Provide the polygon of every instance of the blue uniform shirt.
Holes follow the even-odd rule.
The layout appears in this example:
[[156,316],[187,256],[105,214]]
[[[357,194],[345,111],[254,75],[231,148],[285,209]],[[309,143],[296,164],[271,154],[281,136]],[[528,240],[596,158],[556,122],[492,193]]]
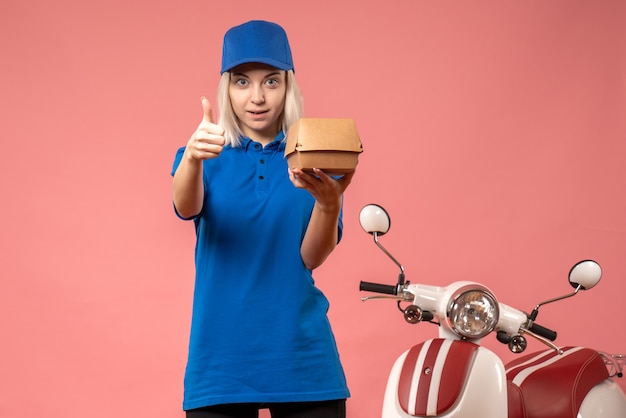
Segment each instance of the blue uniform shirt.
[[[203,178],[205,194],[202,212],[194,219],[197,239],[195,251],[196,274],[188,361],[185,375],[184,410],[223,403],[266,402],[295,402],[340,399],[350,397],[333,334],[327,316],[328,300],[314,284],[312,273],[302,262],[300,248],[314,204],[314,198],[305,190],[297,188],[289,181],[282,133],[266,147],[245,137],[240,147],[225,146],[218,158],[203,161]],[[173,176],[184,151],[183,147],[177,152],[172,171]],[[338,232],[341,238],[342,224],[340,215]]]

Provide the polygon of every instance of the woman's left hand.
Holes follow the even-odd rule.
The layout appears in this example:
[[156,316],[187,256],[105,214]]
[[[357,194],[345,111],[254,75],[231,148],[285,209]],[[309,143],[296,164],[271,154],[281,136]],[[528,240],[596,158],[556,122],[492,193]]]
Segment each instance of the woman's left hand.
[[304,189],[310,192],[322,210],[338,211],[341,206],[342,195],[352,180],[355,171],[348,172],[341,177],[336,179],[328,175],[319,169],[314,168],[312,174],[301,169],[297,168],[289,168],[289,178],[295,187]]

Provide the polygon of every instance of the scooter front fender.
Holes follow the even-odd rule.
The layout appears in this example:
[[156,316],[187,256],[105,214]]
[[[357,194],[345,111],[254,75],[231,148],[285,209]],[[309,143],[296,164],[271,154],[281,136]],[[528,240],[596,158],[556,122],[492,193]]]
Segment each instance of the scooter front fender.
[[447,418],[460,417],[507,418],[507,387],[505,370],[502,361],[491,351],[470,342],[439,338],[425,341],[404,352],[396,361],[389,376],[383,404],[382,418],[443,417]]

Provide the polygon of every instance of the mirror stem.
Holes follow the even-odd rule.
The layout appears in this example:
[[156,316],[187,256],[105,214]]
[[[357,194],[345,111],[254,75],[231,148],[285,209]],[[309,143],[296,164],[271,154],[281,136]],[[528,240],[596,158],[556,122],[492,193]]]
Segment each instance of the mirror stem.
[[400,286],[404,285],[405,273],[404,275],[405,270],[403,266],[385,249],[379,241],[378,238],[379,233],[377,232],[373,232],[374,241],[377,246],[399,267],[401,272],[400,272],[398,280],[398,285]]
[[538,313],[539,308],[543,305],[561,300],[575,296],[579,291],[583,287],[579,284],[574,291],[573,293],[547,300],[536,305],[535,309],[534,309],[529,317],[533,322],[536,318]]

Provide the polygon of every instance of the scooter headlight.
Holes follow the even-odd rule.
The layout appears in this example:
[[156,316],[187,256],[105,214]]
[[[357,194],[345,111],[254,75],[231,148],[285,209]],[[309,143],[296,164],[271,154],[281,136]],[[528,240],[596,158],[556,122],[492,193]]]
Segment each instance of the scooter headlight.
[[497,323],[499,316],[499,307],[495,298],[487,289],[476,286],[460,288],[453,296],[448,304],[447,315],[448,322],[453,330],[461,336],[470,339],[476,339],[484,337],[494,329]]

